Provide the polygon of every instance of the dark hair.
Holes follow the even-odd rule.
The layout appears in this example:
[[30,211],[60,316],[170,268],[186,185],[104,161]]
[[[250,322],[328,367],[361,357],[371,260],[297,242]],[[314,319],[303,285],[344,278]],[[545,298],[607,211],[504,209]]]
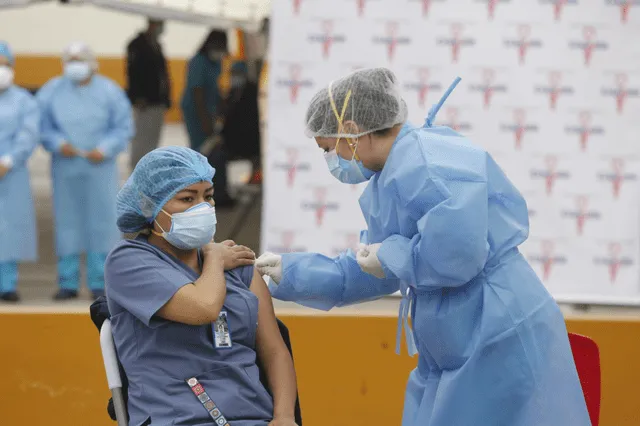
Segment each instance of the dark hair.
[[212,30],[207,36],[202,44],[198,50],[198,54],[199,53],[207,55],[209,49],[213,47],[219,48],[221,50],[228,51],[227,42],[227,35],[226,31],[218,30]]

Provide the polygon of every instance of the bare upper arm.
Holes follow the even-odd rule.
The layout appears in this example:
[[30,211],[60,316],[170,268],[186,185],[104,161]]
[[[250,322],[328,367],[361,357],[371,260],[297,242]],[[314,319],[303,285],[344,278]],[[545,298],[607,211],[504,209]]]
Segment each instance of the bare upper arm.
[[256,295],[259,301],[258,324],[256,346],[261,358],[265,359],[275,352],[284,351],[288,352],[277,323],[271,295],[265,282],[258,272],[257,267],[254,271],[250,287],[251,292]]

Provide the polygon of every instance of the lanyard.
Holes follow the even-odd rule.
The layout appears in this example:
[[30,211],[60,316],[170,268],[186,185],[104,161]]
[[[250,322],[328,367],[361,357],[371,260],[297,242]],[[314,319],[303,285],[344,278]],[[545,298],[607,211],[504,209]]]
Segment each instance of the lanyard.
[[211,417],[214,421],[216,425],[223,426],[230,426],[227,420],[222,414],[220,410],[217,406],[209,396],[204,388],[195,377],[194,377],[187,380],[187,383],[191,389],[194,394],[198,399],[207,411]]

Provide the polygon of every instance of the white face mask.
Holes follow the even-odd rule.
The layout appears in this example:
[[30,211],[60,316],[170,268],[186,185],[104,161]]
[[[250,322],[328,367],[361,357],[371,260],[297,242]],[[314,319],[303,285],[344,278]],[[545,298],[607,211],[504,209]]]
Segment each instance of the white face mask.
[[5,90],[10,87],[13,83],[14,77],[14,72],[12,68],[7,65],[0,65],[0,90]]
[[204,202],[190,208],[183,212],[170,215],[163,210],[164,213],[171,217],[171,227],[169,231],[166,231],[155,221],[163,232],[159,234],[154,231],[154,234],[161,236],[174,247],[183,250],[187,250],[200,248],[212,241],[216,231],[216,226],[217,222],[215,210],[209,203]]
[[64,64],[64,74],[70,79],[74,82],[78,83],[87,80],[90,76],[92,71],[90,65],[85,62],[76,61],[72,61]]

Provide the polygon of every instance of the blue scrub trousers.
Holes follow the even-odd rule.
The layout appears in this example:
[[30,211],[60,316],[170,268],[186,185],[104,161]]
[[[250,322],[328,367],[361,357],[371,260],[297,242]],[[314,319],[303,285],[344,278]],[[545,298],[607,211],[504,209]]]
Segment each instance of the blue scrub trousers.
[[[60,289],[72,290],[76,291],[79,289],[80,277],[80,255],[61,256],[58,260],[58,281]],[[104,290],[104,266],[107,255],[106,253],[93,253],[87,253],[86,263],[87,265],[87,282],[89,289],[93,291],[98,290]]]
[[18,266],[16,262],[7,262],[3,263],[0,263],[0,293],[15,292],[17,283],[18,275]]

